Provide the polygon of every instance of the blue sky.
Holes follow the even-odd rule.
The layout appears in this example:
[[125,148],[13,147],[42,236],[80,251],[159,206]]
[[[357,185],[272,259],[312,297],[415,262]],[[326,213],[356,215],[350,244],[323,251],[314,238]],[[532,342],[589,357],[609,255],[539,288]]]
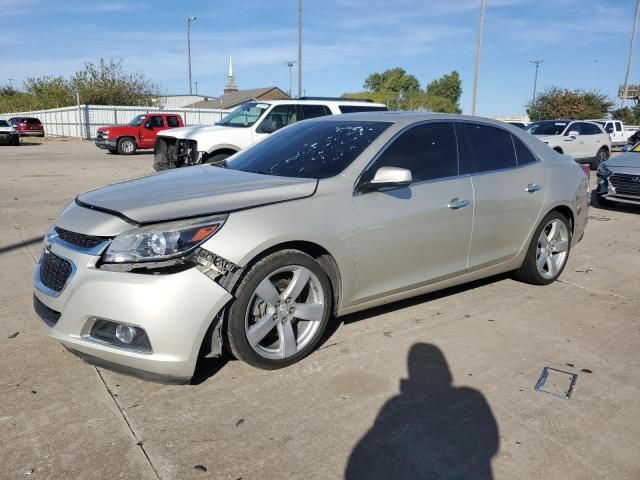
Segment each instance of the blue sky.
[[[228,56],[232,55],[238,88],[252,88],[275,85],[288,91],[289,76],[285,61],[297,57],[297,0],[126,1],[122,0],[0,0],[0,46],[2,53],[0,84],[13,77],[14,86],[31,75],[70,75],[85,62],[110,57],[122,59],[126,70],[142,72],[161,87],[163,93],[184,93],[188,91],[185,16],[199,16],[192,28],[192,71],[200,93],[219,96],[225,84]],[[463,111],[470,111],[475,49],[480,0],[304,0],[303,87],[308,95],[331,96],[362,89],[362,83],[369,73],[399,66],[416,75],[422,84],[456,68],[463,78]],[[521,114],[532,93],[533,69],[529,59],[545,59],[539,77],[539,88],[552,85],[570,88],[596,88],[615,98],[618,85],[623,81],[635,2],[631,0],[487,0],[478,100],[479,115]],[[637,69],[632,69],[632,80],[639,80]]]

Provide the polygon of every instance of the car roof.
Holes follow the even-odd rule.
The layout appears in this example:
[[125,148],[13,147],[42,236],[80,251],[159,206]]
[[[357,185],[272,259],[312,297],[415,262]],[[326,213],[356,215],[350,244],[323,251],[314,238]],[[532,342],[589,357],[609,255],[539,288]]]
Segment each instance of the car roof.
[[420,111],[416,112],[394,111],[374,111],[370,112],[361,112],[315,118],[311,121],[330,121],[343,122],[356,120],[363,121],[370,121],[387,122],[402,125],[408,125],[424,121],[432,121],[436,120],[447,121],[465,121],[493,125],[504,129],[505,127],[521,130],[513,126],[501,121],[483,117],[457,114],[453,114],[429,112]]
[[317,104],[338,106],[341,105],[357,106],[368,107],[386,107],[386,105],[381,103],[375,103],[366,101],[348,100],[339,100],[307,99],[303,100],[297,99],[292,99],[288,100],[257,100],[249,102],[251,103],[260,103],[277,105],[282,104],[298,104],[302,105],[306,104],[319,105]]

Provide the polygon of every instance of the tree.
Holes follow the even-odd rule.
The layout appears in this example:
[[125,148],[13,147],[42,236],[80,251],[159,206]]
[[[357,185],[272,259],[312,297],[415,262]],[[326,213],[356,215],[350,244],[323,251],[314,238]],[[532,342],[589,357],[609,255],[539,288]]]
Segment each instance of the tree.
[[638,120],[634,113],[632,109],[628,107],[623,108],[612,111],[612,115],[614,119],[621,120],[623,123],[632,125],[637,123]]
[[101,58],[98,63],[85,63],[83,70],[76,72],[69,82],[71,90],[79,92],[83,103],[98,105],[148,105],[158,90],[157,86],[150,81],[141,73],[128,73],[123,70],[121,61],[115,61],[111,59],[107,61]]
[[73,104],[73,97],[68,84],[63,77],[58,77],[44,76],[37,78],[28,78],[24,83],[24,91],[30,98],[33,103],[34,108],[39,109],[47,109],[67,106]]
[[397,67],[378,73],[374,73],[368,76],[364,83],[366,91],[343,94],[343,98],[358,98],[369,99],[380,103],[384,103],[392,110],[428,110],[437,112],[460,113],[459,101],[462,93],[461,81],[457,71],[453,71],[431,82],[423,92],[420,88],[420,84],[415,76],[407,73],[404,69]]
[[614,104],[607,96],[598,91],[570,90],[557,87],[550,87],[538,96],[534,102],[527,103],[527,113],[532,120],[556,119],[560,118],[580,120],[594,118],[601,118],[607,114]]
[[[462,93],[462,89],[461,80],[459,74],[455,69],[450,73],[444,75],[428,84],[425,91],[433,98],[438,97],[449,101],[450,105],[447,105],[448,110],[445,111],[455,110],[453,113],[461,113],[459,104]],[[446,104],[438,100],[443,107]],[[451,107],[453,104],[453,110]]]

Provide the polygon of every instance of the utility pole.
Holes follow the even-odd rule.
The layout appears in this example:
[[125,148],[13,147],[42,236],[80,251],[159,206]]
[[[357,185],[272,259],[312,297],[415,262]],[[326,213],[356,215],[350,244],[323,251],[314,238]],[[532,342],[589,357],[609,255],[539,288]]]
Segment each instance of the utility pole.
[[543,60],[530,60],[530,63],[534,64],[535,66],[534,82],[532,100],[532,105],[535,101],[536,97],[537,87],[538,71],[540,66],[543,62]]
[[192,82],[191,59],[191,50],[190,31],[191,23],[198,18],[194,16],[192,17],[187,17],[186,20],[187,31],[188,49],[188,64],[189,86],[189,95],[192,95]]
[[477,89],[479,69],[480,56],[482,39],[483,34],[483,30],[485,7],[486,0],[481,0],[480,5],[480,16],[477,40],[476,57],[474,73],[474,78],[472,100],[472,109],[471,114],[474,115],[476,114],[477,95]]
[[293,98],[293,73],[292,69],[296,62],[295,60],[290,60],[285,62],[288,67],[289,67],[290,72],[290,77],[289,96],[291,98]]
[[298,97],[302,97],[302,33],[302,0],[298,0],[298,58],[297,62],[298,66]]
[[198,95],[198,86],[199,82],[197,81],[194,82],[195,86],[195,95]]
[[624,108],[624,104],[628,95],[628,84],[630,73],[631,67],[636,34],[636,30],[640,8],[640,0],[637,0],[632,31],[632,35],[628,55],[628,59],[624,83],[623,88],[623,92],[621,100],[620,108]]

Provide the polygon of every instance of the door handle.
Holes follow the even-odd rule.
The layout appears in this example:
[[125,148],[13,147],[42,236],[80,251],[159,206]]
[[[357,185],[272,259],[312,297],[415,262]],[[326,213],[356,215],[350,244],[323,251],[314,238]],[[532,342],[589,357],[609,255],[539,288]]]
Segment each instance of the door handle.
[[531,184],[528,184],[525,190],[530,193],[533,193],[542,189],[542,186],[538,184],[534,184],[530,183]]
[[465,207],[469,205],[471,201],[464,199],[453,198],[447,206],[451,209],[460,209]]

